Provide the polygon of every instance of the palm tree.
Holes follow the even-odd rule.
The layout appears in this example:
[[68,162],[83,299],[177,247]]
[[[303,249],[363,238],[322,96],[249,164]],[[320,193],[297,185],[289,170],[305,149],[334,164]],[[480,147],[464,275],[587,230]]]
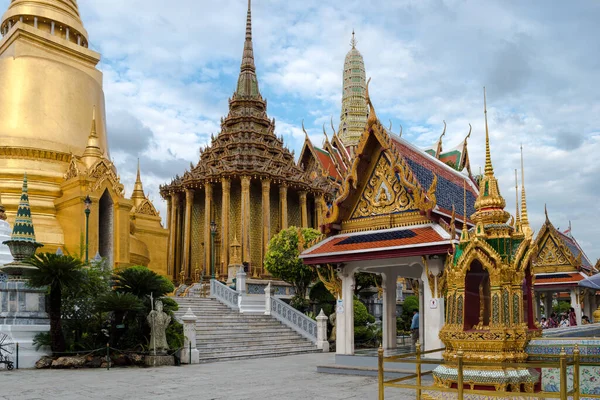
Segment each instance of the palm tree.
[[98,311],[112,313],[111,318],[111,333],[110,331],[111,346],[116,346],[121,335],[119,335],[118,326],[125,323],[129,313],[135,313],[144,310],[144,305],[141,299],[130,293],[110,292],[101,295],[96,301],[96,307]]
[[113,277],[114,288],[117,292],[126,293],[130,293],[143,300],[151,294],[155,299],[161,297],[174,290],[173,284],[166,278],[142,266],[134,266],[117,272]]
[[48,311],[50,322],[51,350],[55,353],[65,352],[66,348],[66,344],[62,330],[61,319],[62,297],[62,293],[64,289],[74,288],[82,282],[83,276],[81,269],[83,264],[80,260],[67,255],[59,255],[51,253],[40,253],[25,261],[25,263],[34,267],[29,273],[29,287],[38,288],[48,287],[49,291],[49,302]]

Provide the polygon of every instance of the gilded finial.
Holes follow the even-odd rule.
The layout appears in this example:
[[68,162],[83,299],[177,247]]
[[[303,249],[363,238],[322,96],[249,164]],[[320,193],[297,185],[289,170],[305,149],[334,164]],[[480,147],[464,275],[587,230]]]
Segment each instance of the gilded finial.
[[323,123],[323,133],[325,137],[325,143],[328,143],[329,142],[327,134],[325,128],[325,123]]
[[138,157],[137,172],[137,174],[135,183],[134,184],[134,188],[131,197],[132,201],[133,200],[136,207],[140,205],[142,201],[146,198],[144,194],[142,182],[141,183],[140,162]]
[[90,133],[90,137],[94,137],[97,135],[96,126],[96,107],[94,104],[93,108],[92,123]]
[[355,32],[353,29],[352,34],[351,45],[352,49],[355,49],[357,44],[357,41],[355,37]]
[[330,122],[333,133],[334,138],[336,135],[336,133],[333,122],[333,117],[332,115]]
[[141,182],[140,173],[140,161],[138,156],[137,163],[137,171],[136,182]]
[[472,130],[472,127],[470,123],[469,124],[469,129],[470,127],[468,134],[465,139],[465,141],[470,138]]
[[486,95],[485,87],[483,88],[484,94],[484,111],[485,119],[486,141],[486,153],[485,170],[485,174],[491,177],[494,173],[491,158],[490,146],[489,141],[489,134],[487,114]]
[[520,149],[521,151],[521,176],[522,174],[521,181],[521,219],[523,232],[529,237],[533,235],[528,219],[528,215],[526,199],[525,183],[524,174],[523,148],[521,143]]
[[520,224],[521,222],[519,212],[519,198],[518,193],[519,195],[518,186],[517,169],[514,170],[515,174],[515,191],[516,203],[515,224],[515,231],[519,232],[520,228]]
[[443,136],[445,135],[447,126],[445,120],[443,120],[444,126],[443,132],[439,138],[437,145],[435,156],[435,157],[439,159],[439,157],[442,151],[443,151],[442,140]]
[[544,208],[545,215],[546,221],[547,222],[549,222],[549,219],[547,210],[547,206],[545,203]]
[[403,128],[401,124],[400,126],[400,130],[399,137],[402,137],[403,132]]
[[369,115],[367,121],[367,126],[371,126],[377,122],[377,118],[376,113],[370,98],[369,88],[371,79],[370,77],[367,82],[366,89],[366,100],[370,110]]

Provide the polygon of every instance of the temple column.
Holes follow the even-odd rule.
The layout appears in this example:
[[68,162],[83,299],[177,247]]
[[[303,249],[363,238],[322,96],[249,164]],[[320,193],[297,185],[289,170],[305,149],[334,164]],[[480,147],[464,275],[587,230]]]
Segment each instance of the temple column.
[[281,230],[288,229],[288,216],[287,193],[287,187],[284,183],[279,187],[280,199],[280,214],[281,226]]
[[387,350],[397,348],[397,331],[396,304],[397,300],[396,293],[396,285],[398,274],[390,271],[382,274],[383,304],[383,348]]
[[303,228],[307,228],[308,226],[307,203],[307,192],[303,191],[302,191],[300,192],[299,193],[299,197],[301,209],[301,227]]
[[250,262],[251,258],[250,257],[250,186],[251,178],[247,176],[241,176],[241,187],[242,191],[241,196],[241,211],[242,233],[242,262]]
[[[584,293],[584,310],[583,314],[587,316],[590,320],[590,323],[592,320],[592,315],[595,310],[593,306],[593,299],[594,301],[593,293],[588,289],[586,289]],[[595,293],[595,289],[593,292]]]
[[191,189],[185,189],[186,197],[185,211],[184,224],[184,236],[183,259],[183,263],[182,268],[186,273],[186,277],[191,277],[190,257],[191,251],[190,252],[191,242],[191,219],[193,201],[194,193]]
[[175,246],[176,228],[177,196],[175,193],[172,193],[168,199],[168,221],[167,225],[169,228],[169,234],[168,257],[168,275],[173,278],[177,277],[177,272],[175,266]]
[[421,349],[425,351],[445,347],[439,337],[439,332],[445,324],[444,303],[444,299],[442,293],[442,288],[438,287],[438,276],[441,276],[443,270],[444,258],[437,256],[429,256],[426,261],[427,267],[423,266],[423,270],[420,281],[419,298],[420,296],[419,329],[420,341],[422,346]]
[[222,186],[222,214],[221,219],[222,223],[221,232],[221,254],[222,268],[221,275],[226,276],[229,263],[229,226],[230,204],[230,195],[231,181],[227,178],[222,178],[221,182]]
[[338,277],[342,280],[342,299],[337,299],[336,311],[336,354],[347,355],[354,355],[354,302],[353,304],[355,283],[354,276],[354,270],[345,270],[350,267],[346,267],[343,271],[338,273]]
[[211,274],[210,268],[211,264],[211,235],[210,224],[211,220],[212,200],[212,184],[207,182],[205,185],[205,201],[204,224],[204,276],[210,276]]
[[539,293],[534,292],[534,317],[536,321],[540,321],[542,313],[541,312],[541,302],[540,293],[538,292]]
[[321,230],[321,226],[323,222],[322,217],[323,212],[322,208],[323,200],[323,194],[319,194],[315,196],[315,216],[316,226],[315,228],[320,231]]
[[262,217],[263,225],[263,252],[262,256],[263,264],[263,274],[268,275],[268,271],[264,268],[264,260],[268,247],[270,239],[270,187],[271,181],[268,179],[264,179],[261,181],[262,187]]
[[551,315],[553,311],[552,304],[553,299],[552,296],[552,292],[545,292],[545,312],[547,320]]
[[577,325],[580,326],[581,324],[581,308],[577,291],[580,290],[576,287],[570,290],[571,303],[571,307],[573,307],[575,312]]

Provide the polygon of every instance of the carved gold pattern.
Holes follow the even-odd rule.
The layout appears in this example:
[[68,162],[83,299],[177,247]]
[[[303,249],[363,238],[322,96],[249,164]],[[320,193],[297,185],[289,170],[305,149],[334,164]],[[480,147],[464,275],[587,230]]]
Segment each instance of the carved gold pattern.
[[327,265],[326,267],[317,268],[317,273],[320,280],[324,285],[327,290],[337,299],[342,298],[342,282],[337,275],[335,268],[331,265]]

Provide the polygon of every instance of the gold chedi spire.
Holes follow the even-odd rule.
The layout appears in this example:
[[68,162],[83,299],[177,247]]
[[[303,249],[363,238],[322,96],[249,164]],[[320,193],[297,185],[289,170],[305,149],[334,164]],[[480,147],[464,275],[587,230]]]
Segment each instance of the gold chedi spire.
[[519,211],[519,193],[518,186],[517,169],[514,170],[515,174],[515,197],[516,201],[515,206],[516,206],[515,221],[515,231],[519,232],[520,230],[521,232],[521,223]]
[[136,180],[134,186],[134,187],[131,198],[134,202],[135,206],[137,206],[146,198],[143,189],[143,185],[141,181],[140,166],[139,159],[138,157],[137,172]]
[[252,32],[251,0],[248,0],[248,4],[246,28],[245,40],[241,65],[240,73],[237,86],[236,95],[244,97],[260,97],[253,51]]
[[84,27],[79,13],[77,0],[12,0],[5,14],[3,15],[1,25],[3,29],[9,26],[13,26],[19,21],[43,30],[46,30],[52,34],[59,34],[65,39],[83,45],[87,47],[88,34]]
[[479,194],[474,204],[476,212],[473,214],[472,218],[477,225],[477,234],[482,235],[485,233],[482,228],[489,224],[505,224],[511,216],[504,208],[506,204],[505,199],[501,196],[498,183],[494,173],[491,157],[487,111],[485,88],[484,89],[484,109],[486,137],[486,156],[484,174],[480,181]]
[[522,174],[521,181],[521,218],[522,230],[526,237],[530,238],[534,235],[529,223],[527,209],[526,196],[524,175],[523,149],[521,144],[521,176]]

